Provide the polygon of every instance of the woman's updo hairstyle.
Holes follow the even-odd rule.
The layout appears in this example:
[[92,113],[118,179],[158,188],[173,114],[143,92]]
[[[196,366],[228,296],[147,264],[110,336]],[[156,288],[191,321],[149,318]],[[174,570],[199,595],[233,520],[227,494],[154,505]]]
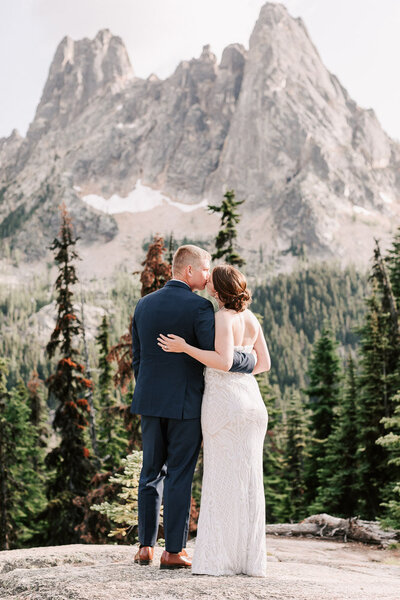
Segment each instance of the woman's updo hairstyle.
[[251,294],[244,276],[238,269],[230,265],[219,265],[212,270],[212,280],[214,288],[225,308],[234,310],[237,312],[243,312],[251,301]]

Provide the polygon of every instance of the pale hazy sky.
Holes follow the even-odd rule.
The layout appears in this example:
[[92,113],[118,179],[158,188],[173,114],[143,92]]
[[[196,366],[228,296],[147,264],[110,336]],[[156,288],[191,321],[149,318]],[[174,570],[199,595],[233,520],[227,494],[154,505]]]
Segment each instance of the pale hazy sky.
[[[0,137],[9,135],[15,126],[23,135],[34,115],[56,47],[65,34],[75,39],[94,37],[99,29],[107,28],[124,39],[136,76],[146,77],[153,72],[163,78],[171,74],[180,61],[199,56],[204,45],[209,43],[219,59],[224,47],[237,41],[248,47],[248,41],[261,7],[265,2],[261,0],[0,0]],[[301,16],[325,64],[331,72],[335,73],[357,103],[366,108],[373,108],[386,131],[400,141],[400,0],[287,0],[283,2],[294,17]]]

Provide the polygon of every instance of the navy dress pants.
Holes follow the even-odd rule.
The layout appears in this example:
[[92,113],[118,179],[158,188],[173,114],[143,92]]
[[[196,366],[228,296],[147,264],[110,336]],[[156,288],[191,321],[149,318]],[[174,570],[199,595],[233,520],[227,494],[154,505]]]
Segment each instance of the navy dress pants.
[[164,496],[164,506],[163,513],[166,550],[175,553],[180,552],[186,545],[189,523],[192,481],[202,439],[200,419],[189,419],[181,420],[159,417],[141,416],[143,451],[143,465],[139,482],[138,500],[139,520],[139,540],[141,545],[148,546],[154,546],[157,538],[161,501]]

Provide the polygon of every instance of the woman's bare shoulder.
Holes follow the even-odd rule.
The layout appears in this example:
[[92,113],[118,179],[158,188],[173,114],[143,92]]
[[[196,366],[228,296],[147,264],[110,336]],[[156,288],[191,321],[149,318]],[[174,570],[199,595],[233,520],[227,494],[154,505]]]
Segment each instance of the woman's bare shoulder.
[[221,309],[215,313],[215,318],[217,322],[217,320],[224,321],[231,321],[236,313],[233,310]]
[[259,322],[257,318],[253,312],[248,308],[243,311],[243,314],[246,320],[255,324],[259,324]]

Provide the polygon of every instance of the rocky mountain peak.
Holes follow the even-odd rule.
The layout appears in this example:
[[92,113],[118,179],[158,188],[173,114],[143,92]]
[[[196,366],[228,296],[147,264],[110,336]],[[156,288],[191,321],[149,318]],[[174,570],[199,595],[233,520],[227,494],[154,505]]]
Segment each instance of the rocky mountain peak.
[[274,26],[278,24],[283,20],[294,20],[289,14],[287,9],[283,4],[277,3],[267,2],[261,7],[259,16],[257,22],[256,26],[260,23],[264,23],[270,26]]
[[103,46],[109,43],[113,36],[111,32],[108,28],[104,28],[106,29],[99,30],[96,36],[95,37],[95,41],[99,41],[99,43]]
[[193,58],[189,61],[185,60],[179,63],[173,75],[170,79],[176,86],[183,87],[190,85],[195,86],[207,82],[214,81],[216,77],[218,69],[217,62],[215,54],[211,52],[210,45],[205,45],[199,58]]
[[20,147],[23,142],[23,138],[20,134],[17,129],[14,128],[11,133],[9,137],[0,138],[0,169],[6,163],[11,160],[14,160]]
[[216,63],[216,58],[215,54],[211,52],[211,46],[208,44],[203,46],[202,52],[199,60],[206,62]]
[[[237,197],[245,200],[238,239],[251,271],[263,255],[270,268],[286,268],[307,250],[307,257],[363,261],[369,258],[374,235],[385,237],[400,217],[400,146],[384,133],[373,111],[360,108],[335,77],[326,69],[301,19],[292,18],[283,5],[268,3],[263,6],[250,40],[249,50],[236,43],[224,49],[219,66],[208,44],[196,58],[182,61],[172,75],[163,81],[152,75],[146,80],[134,77],[123,42],[106,29],[100,31],[93,40],[64,38],[58,46],[37,113],[26,141],[15,134],[0,141],[0,191],[3,187],[3,201],[0,205],[0,232],[31,256],[40,256],[58,225],[57,207],[63,199],[71,206],[82,238],[87,244],[112,238],[137,244],[128,256],[140,255],[142,241],[154,228],[168,236],[172,230],[177,238],[203,239],[204,235],[212,236],[216,222],[195,207],[218,203],[227,188],[234,189]],[[127,211],[117,223],[122,205]],[[170,199],[167,207],[160,198]]]
[[93,41],[87,38],[77,41],[72,40],[69,36],[64,37],[57,48],[34,120],[27,136],[39,137],[51,127],[59,126],[64,127],[78,114],[82,111],[95,96],[110,91],[114,93],[124,89],[134,76],[133,70],[125,47],[120,37],[113,35],[107,28],[99,31]]
[[320,78],[322,73],[329,75],[321,60],[317,50],[313,44],[301,19],[294,19],[283,5],[268,3],[261,8],[260,14],[250,38],[249,50],[257,55],[257,60],[262,60],[267,69],[268,77],[272,74],[282,74],[297,80],[298,74]]
[[16,142],[20,142],[24,139],[16,128],[14,128],[9,136],[7,137],[0,138],[0,144],[7,144]]
[[227,69],[234,73],[239,71],[243,71],[243,68],[246,57],[246,51],[243,45],[239,44],[229,44],[223,51],[219,68],[222,69]]
[[267,2],[262,7],[250,38],[249,45],[250,49],[262,43],[266,43],[269,39],[269,45],[273,47],[276,37],[285,38],[289,46],[295,45],[299,36],[304,35],[311,44],[307,30],[301,18],[293,18],[283,4]]
[[200,56],[198,59],[194,58],[189,62],[190,68],[191,76],[199,82],[207,80],[214,80],[216,76],[217,70],[217,62],[215,54],[211,50],[210,45],[204,45]]

